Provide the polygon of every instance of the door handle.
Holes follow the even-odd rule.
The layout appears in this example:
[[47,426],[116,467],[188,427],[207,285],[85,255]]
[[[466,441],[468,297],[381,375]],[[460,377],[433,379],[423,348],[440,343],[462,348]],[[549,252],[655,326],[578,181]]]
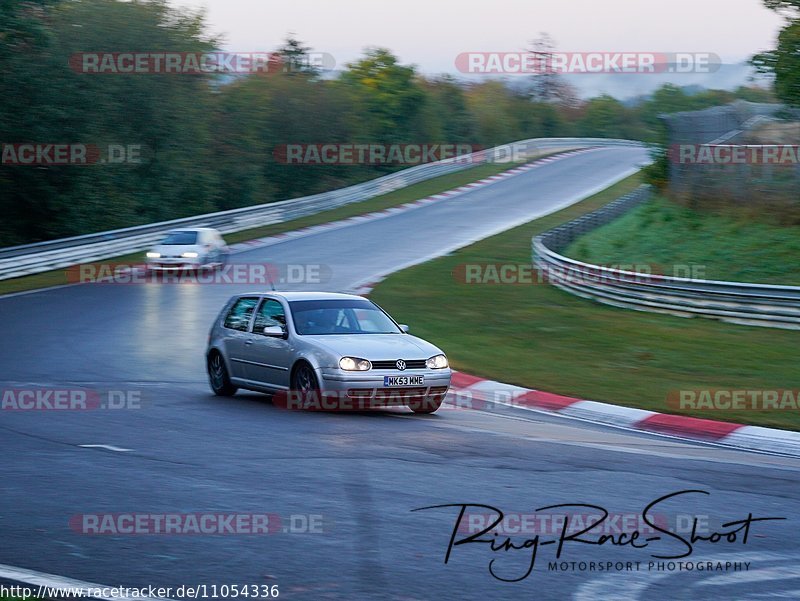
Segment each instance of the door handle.
[[246,345],[250,345],[254,343],[254,339],[247,339],[244,344]]

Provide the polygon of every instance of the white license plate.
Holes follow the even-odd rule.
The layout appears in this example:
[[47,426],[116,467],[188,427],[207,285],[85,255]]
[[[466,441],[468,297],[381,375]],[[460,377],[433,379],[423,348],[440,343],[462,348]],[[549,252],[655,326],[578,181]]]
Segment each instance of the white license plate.
[[420,386],[424,385],[424,376],[384,376],[384,387],[395,387],[416,386]]

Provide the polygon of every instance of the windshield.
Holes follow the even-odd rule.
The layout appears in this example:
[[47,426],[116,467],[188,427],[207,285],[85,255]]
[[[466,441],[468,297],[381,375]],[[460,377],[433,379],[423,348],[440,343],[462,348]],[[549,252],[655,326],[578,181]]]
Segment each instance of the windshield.
[[196,244],[197,236],[197,232],[191,231],[177,231],[168,233],[164,240],[159,243],[165,245],[192,245]]
[[402,332],[392,320],[378,307],[369,301],[360,299],[345,300],[314,300],[289,302],[297,334],[305,335],[352,334],[394,334]]

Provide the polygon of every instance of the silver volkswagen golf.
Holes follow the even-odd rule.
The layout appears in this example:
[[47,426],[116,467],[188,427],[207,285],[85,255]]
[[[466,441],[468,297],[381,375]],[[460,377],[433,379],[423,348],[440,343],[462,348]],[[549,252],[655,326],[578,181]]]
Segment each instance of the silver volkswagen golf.
[[345,294],[313,292],[268,292],[237,295],[231,298],[215,320],[210,332],[206,359],[211,388],[217,395],[230,396],[241,388],[284,396],[299,393],[305,400],[318,398],[322,409],[353,408],[370,408],[401,404],[418,413],[432,413],[439,408],[450,385],[451,373],[446,356],[440,349],[426,341],[408,334],[406,326],[399,325],[375,303],[363,297]]

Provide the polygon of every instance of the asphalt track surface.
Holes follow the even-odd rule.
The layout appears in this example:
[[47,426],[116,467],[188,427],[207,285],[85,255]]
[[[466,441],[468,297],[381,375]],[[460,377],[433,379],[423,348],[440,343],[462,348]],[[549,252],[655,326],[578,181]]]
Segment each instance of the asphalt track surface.
[[[800,461],[651,436],[536,413],[494,414],[445,407],[433,416],[416,416],[402,409],[339,414],[280,410],[263,395],[244,392],[229,400],[212,396],[206,383],[203,356],[209,324],[227,298],[254,285],[81,285],[0,298],[4,345],[0,349],[0,389],[44,388],[136,391],[142,395],[139,408],[85,411],[0,411],[0,563],[89,582],[124,586],[277,585],[285,599],[494,599],[519,598],[597,600],[656,599],[800,599],[797,508],[800,497]],[[279,284],[279,288],[345,290],[369,278],[450,250],[571,203],[625,175],[647,158],[642,149],[610,148],[578,154],[446,201],[236,255],[236,263],[321,264],[329,276],[324,283]],[[690,561],[749,562],[749,571],[648,570],[651,555],[681,555],[686,545],[666,535],[646,548],[565,542],[561,562],[641,562],[639,571],[548,570],[556,545],[540,546],[532,575],[516,583],[501,582],[488,572],[491,559],[497,576],[514,579],[527,571],[531,550],[492,552],[487,543],[455,546],[447,566],[443,562],[459,508],[412,511],[430,505],[470,503],[497,506],[513,519],[507,524],[518,545],[535,532],[515,533],[516,516],[550,504],[583,503],[602,506],[614,515],[635,516],[658,497],[686,489],[705,490],[661,503],[652,513],[688,538],[686,515],[702,514],[700,533],[731,530],[720,525],[748,517],[786,517],[786,521],[753,523],[747,542],[696,542]],[[74,516],[122,513],[151,514],[269,513],[280,517],[280,527],[273,534],[83,534]],[[552,528],[540,541],[559,537]],[[570,514],[598,513],[572,507]]]

